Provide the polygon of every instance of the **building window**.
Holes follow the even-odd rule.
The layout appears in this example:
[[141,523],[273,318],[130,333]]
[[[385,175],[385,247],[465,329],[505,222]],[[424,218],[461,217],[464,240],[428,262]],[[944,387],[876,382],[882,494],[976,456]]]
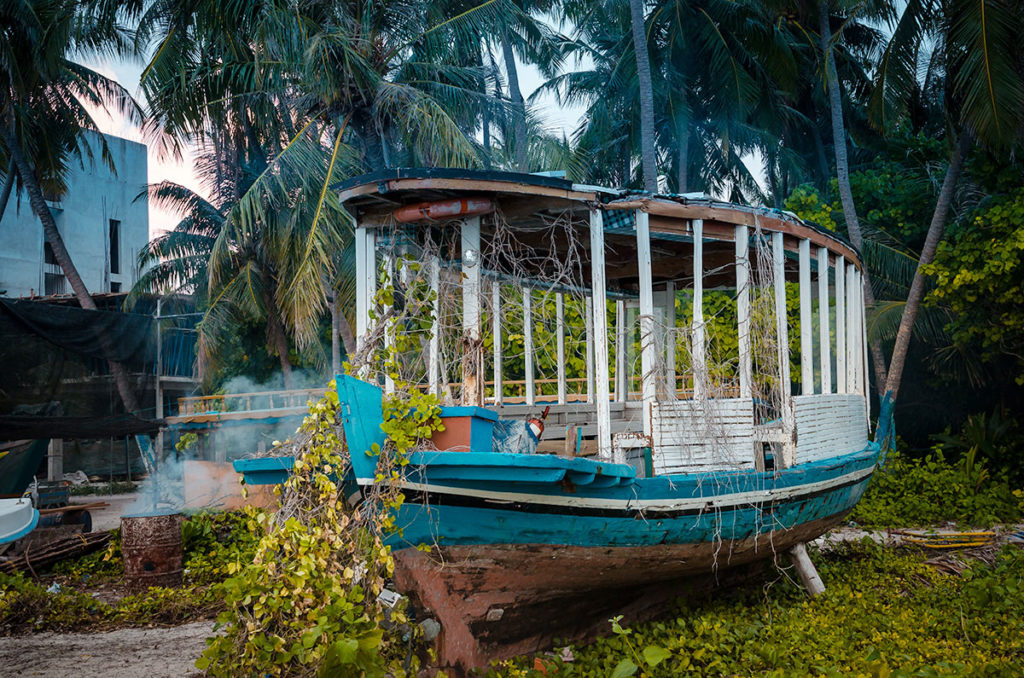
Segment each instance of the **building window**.
[[44,241],[44,261],[46,264],[57,265],[57,262],[54,254],[53,249],[49,241]]
[[110,282],[110,293],[120,293],[123,285],[119,282]]
[[120,274],[120,249],[119,245],[120,235],[120,221],[112,219],[109,222],[110,266],[110,272],[116,274]]
[[57,295],[62,295],[66,293],[65,277],[63,275],[51,273],[44,273],[44,294],[48,296]]

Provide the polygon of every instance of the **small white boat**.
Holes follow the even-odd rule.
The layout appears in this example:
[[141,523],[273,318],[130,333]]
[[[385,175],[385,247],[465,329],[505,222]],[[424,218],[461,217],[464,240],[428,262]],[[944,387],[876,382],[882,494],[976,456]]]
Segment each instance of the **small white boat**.
[[8,499],[0,499],[0,544],[11,542],[21,538],[30,533],[37,525],[39,518],[39,512],[33,507],[30,498],[10,498]]

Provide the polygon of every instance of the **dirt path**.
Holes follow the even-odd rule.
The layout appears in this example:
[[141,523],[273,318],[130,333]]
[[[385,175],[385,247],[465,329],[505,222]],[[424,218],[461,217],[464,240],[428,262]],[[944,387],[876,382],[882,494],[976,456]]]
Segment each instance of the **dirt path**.
[[43,633],[0,639],[0,666],[5,676],[29,676],[99,678],[176,678],[198,673],[193,664],[205,647],[205,638],[212,634],[213,621],[203,621],[172,628],[126,629],[96,634],[76,633],[67,634]]

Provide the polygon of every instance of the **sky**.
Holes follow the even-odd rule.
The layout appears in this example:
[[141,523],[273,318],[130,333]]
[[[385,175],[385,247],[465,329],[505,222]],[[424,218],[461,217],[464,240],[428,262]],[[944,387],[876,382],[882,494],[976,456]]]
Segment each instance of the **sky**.
[[[187,151],[179,161],[171,157],[162,157],[153,146],[148,149],[148,184],[168,180],[183,185],[204,196],[202,187],[194,169],[194,156]],[[584,109],[580,107],[561,107],[552,95],[544,94],[535,103],[534,109],[546,122],[550,130],[560,134],[564,132],[571,135],[580,122]],[[140,62],[120,61],[94,61],[85,61],[86,66],[110,78],[115,79],[142,103],[142,94],[139,90],[139,81],[144,64]],[[143,136],[137,126],[116,114],[112,116],[97,109],[93,114],[101,131],[105,133],[144,143]],[[173,228],[179,219],[175,214],[149,205],[149,226],[150,238]],[[535,67],[518,63],[521,90],[527,98],[542,84],[543,78]]]

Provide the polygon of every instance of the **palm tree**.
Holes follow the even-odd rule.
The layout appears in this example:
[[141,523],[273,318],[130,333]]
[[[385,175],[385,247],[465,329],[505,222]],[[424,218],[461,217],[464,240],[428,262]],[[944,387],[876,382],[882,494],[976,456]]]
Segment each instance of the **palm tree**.
[[657,157],[655,143],[654,108],[654,90],[651,71],[643,0],[630,0],[630,21],[634,54],[636,62],[639,92],[641,137],[641,164],[643,171],[643,184],[646,191],[656,193],[658,189]]
[[[16,176],[42,226],[45,238],[82,308],[96,310],[96,305],[75,266],[44,197],[44,191],[59,194],[65,190],[69,162],[95,161],[86,133],[97,132],[101,160],[115,170],[107,145],[87,107],[112,108],[137,124],[143,121],[142,110],[119,84],[71,60],[68,55],[93,51],[129,53],[131,47],[120,19],[124,17],[116,2],[96,1],[51,0],[44,2],[5,3],[0,9],[0,129],[0,161],[8,167],[5,194],[9,192]],[[123,365],[111,360],[110,369],[127,412],[136,413],[140,410]]]
[[1018,56],[1019,28],[1024,18],[1024,7],[1015,2],[986,0],[982,2],[923,0],[910,0],[894,24],[892,38],[883,53],[877,73],[873,110],[875,121],[886,130],[907,113],[911,96],[921,89],[911,85],[917,81],[918,66],[924,61],[941,70],[945,79],[942,96],[948,133],[949,161],[896,335],[890,367],[884,390],[886,400],[891,404],[898,396],[911,336],[926,286],[923,268],[931,263],[946,226],[960,172],[972,147],[977,143],[989,149],[1006,151],[1019,147],[1024,137],[1024,68]]

